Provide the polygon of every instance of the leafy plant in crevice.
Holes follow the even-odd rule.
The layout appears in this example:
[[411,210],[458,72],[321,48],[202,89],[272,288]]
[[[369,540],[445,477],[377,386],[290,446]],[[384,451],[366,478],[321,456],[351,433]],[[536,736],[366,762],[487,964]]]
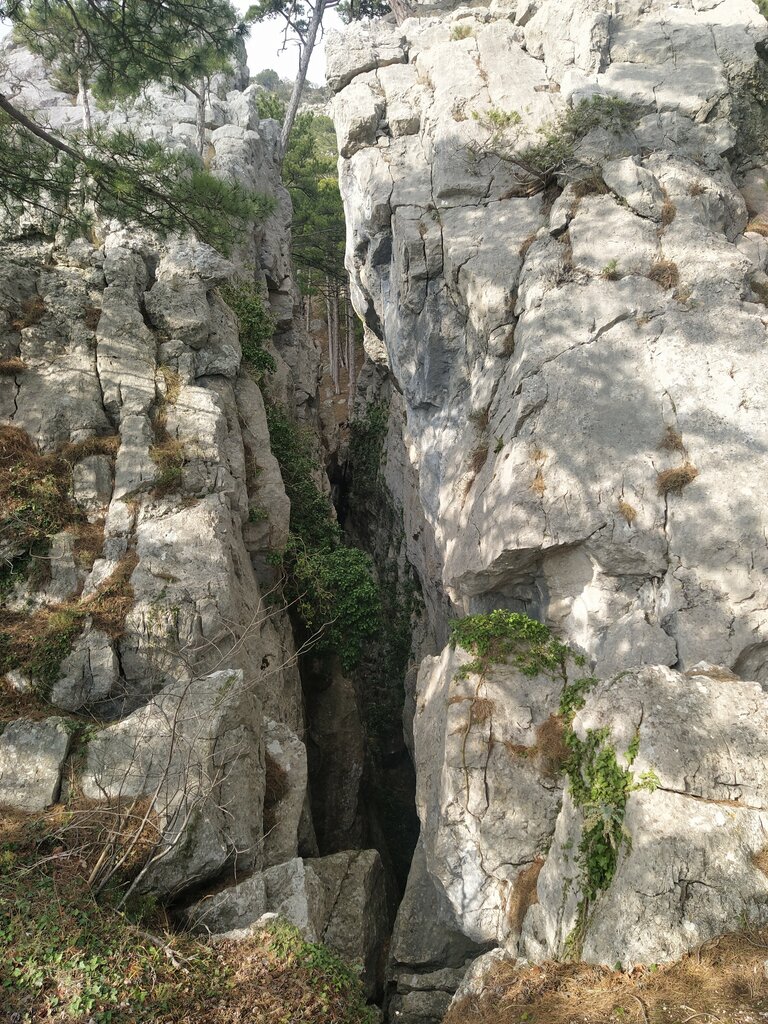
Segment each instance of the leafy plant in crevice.
[[329,498],[323,494],[314,478],[319,469],[310,434],[292,419],[283,407],[271,402],[266,409],[272,450],[279,463],[286,491],[291,503],[289,540],[280,557],[286,576],[286,596],[294,605],[318,652],[336,651],[345,671],[349,671],[360,661],[365,643],[378,627],[380,612],[380,597],[370,557],[359,549],[343,546],[340,528],[334,516]]
[[276,366],[274,357],[263,347],[275,334],[275,321],[264,299],[253,282],[239,280],[224,286],[221,290],[222,297],[234,312],[238,322],[240,343],[244,362],[258,384],[262,384],[267,374],[275,372]]
[[586,693],[598,682],[594,677],[584,677],[566,685],[561,695],[560,712],[565,724],[565,742],[569,751],[566,767],[570,793],[575,806],[582,812],[581,836],[578,847],[578,863],[581,871],[580,890],[575,927],[566,940],[566,952],[574,959],[579,958],[592,907],[599,894],[609,888],[615,875],[621,850],[631,840],[623,824],[630,794],[639,790],[653,791],[658,786],[658,779],[652,771],[643,773],[637,780],[631,769],[639,751],[640,735],[636,730],[620,765],[609,727],[586,730],[583,740],[576,734],[572,725],[575,714],[584,706]]
[[579,166],[578,146],[592,129],[601,128],[620,134],[631,129],[638,120],[639,112],[635,105],[615,97],[595,96],[581,101],[538,129],[539,141],[521,144],[520,135],[523,122],[518,112],[493,108],[485,112],[473,112],[473,118],[489,133],[485,143],[472,148],[476,156],[493,155],[512,166],[514,175],[526,195],[534,195],[542,191],[561,174],[571,173]]
[[450,624],[452,646],[459,646],[475,657],[458,671],[458,678],[465,678],[472,674],[484,675],[492,664],[510,661],[526,676],[532,677],[542,673],[555,673],[565,678],[565,662],[572,651],[555,637],[546,625],[524,614],[497,608],[490,613],[467,616]]
[[474,696],[466,698],[471,704],[467,733],[475,720],[482,719],[472,711],[475,702],[486,703],[479,695],[480,685],[492,664],[511,663],[524,675],[530,677],[543,673],[563,679],[558,718],[563,731],[562,736],[568,755],[564,767],[574,805],[582,812],[581,834],[578,846],[578,862],[581,874],[576,926],[566,942],[568,954],[578,958],[594,901],[613,881],[622,847],[628,840],[624,825],[627,801],[633,791],[655,789],[659,782],[653,772],[644,773],[637,779],[631,769],[639,749],[639,731],[634,736],[620,764],[608,727],[588,729],[582,739],[573,728],[574,715],[584,707],[587,694],[599,682],[593,676],[569,679],[566,665],[570,658],[578,666],[585,665],[585,659],[555,638],[547,626],[522,614],[498,609],[490,613],[470,616],[451,624],[451,644],[461,647],[474,657],[456,673],[459,679],[477,674],[480,678]]

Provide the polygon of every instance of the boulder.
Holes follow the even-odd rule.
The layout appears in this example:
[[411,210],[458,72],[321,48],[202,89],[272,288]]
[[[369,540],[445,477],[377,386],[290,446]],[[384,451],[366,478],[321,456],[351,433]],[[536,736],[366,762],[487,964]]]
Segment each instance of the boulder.
[[38,721],[19,719],[6,725],[0,737],[0,805],[27,813],[42,811],[57,801],[60,789],[62,772],[71,743],[72,730],[66,719],[52,716]]
[[221,670],[203,678],[168,685],[142,707],[119,722],[101,730],[88,742],[85,766],[79,779],[83,794],[88,800],[148,800],[159,836],[155,850],[142,872],[139,890],[169,897],[230,867],[243,871],[261,865],[261,852],[264,761],[260,704],[239,670]]

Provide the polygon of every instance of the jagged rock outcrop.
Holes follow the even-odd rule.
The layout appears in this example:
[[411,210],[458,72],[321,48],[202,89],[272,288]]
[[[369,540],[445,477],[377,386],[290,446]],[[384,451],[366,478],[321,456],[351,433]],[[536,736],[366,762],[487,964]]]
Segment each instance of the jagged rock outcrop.
[[[265,398],[242,357],[237,318],[225,301],[227,284],[245,279],[268,301],[276,327],[266,346],[275,364],[267,399],[312,424],[317,402],[319,354],[297,315],[290,259],[290,200],[279,179],[276,122],[259,120],[256,97],[241,69],[234,77],[214,76],[206,119],[206,167],[274,198],[274,212],[256,228],[246,225],[230,260],[192,238],[158,239],[114,223],[94,225],[93,241],[48,238],[36,231],[33,216],[0,251],[0,436],[5,470],[57,506],[36,541],[2,510],[3,620],[13,634],[0,643],[1,664],[14,666],[7,680],[42,720],[0,722],[0,802],[32,813],[62,798],[112,836],[95,874],[102,883],[141,850],[128,891],[199,903],[186,917],[205,930],[226,931],[254,923],[265,911],[278,913],[363,966],[368,993],[376,996],[384,979],[381,958],[391,918],[382,859],[363,845],[357,804],[363,757],[361,724],[356,717],[348,732],[360,750],[335,742],[332,718],[341,706],[356,715],[354,693],[345,679],[333,679],[312,731],[312,743],[323,747],[327,815],[319,847],[312,818],[307,753],[308,717],[290,621],[271,560],[289,539],[290,503],[270,441]],[[127,125],[173,149],[196,145],[196,107],[189,94],[150,88],[139,104],[94,114],[106,126]],[[50,126],[77,127],[77,109],[48,82],[43,64],[8,43],[3,56],[20,84],[19,103],[43,102]],[[34,572],[37,558],[51,569]]]
[[[738,787],[761,771],[759,753],[729,749],[740,731],[738,706],[748,717],[763,713],[761,685],[768,683],[766,552],[760,494],[766,483],[766,244],[764,65],[768,27],[752,1],[625,4],[497,1],[489,5],[423,5],[398,27],[385,20],[330,38],[328,58],[348,232],[347,263],[371,361],[361,377],[367,400],[380,393],[372,381],[384,378],[392,396],[384,473],[404,516],[409,559],[419,574],[433,636],[445,640],[446,596],[458,614],[512,608],[547,622],[583,653],[602,682],[575,722],[576,732],[608,722],[623,754],[638,716],[633,686],[646,710],[635,767],[677,776],[653,792],[632,792],[624,819],[634,841],[584,929],[577,912],[581,896],[575,863],[583,821],[557,768],[543,764],[537,732],[557,716],[559,683],[518,679],[500,667],[488,674],[480,707],[464,681],[453,682],[462,654],[449,650],[422,665],[413,709],[418,800],[428,875],[467,938],[521,948],[530,957],[561,955],[576,930],[586,957],[605,963],[668,959],[741,920],[762,921],[765,879],[757,867],[762,802],[714,791],[727,779]],[[724,723],[708,740],[706,768],[685,767],[689,723],[716,713]],[[418,918],[424,889],[409,884],[399,921]],[[701,660],[728,667],[709,682],[684,674]],[[397,1020],[439,1020],[438,1010],[416,1005]],[[650,863],[650,837],[659,838],[665,865]],[[702,825],[681,836],[679,818],[698,814]],[[659,695],[672,731],[650,710]],[[405,974],[395,956],[394,980]]]

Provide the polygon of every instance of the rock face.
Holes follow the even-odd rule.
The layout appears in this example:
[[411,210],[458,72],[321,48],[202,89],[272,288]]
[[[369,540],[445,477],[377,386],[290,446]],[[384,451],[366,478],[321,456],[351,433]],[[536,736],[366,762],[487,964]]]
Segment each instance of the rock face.
[[[762,279],[766,249],[736,184],[730,159],[750,160],[766,133],[754,92],[761,75],[765,23],[750,0],[708,4],[609,6],[544,0],[522,6],[504,3],[431,14],[429,6],[400,26],[355,27],[329,43],[329,81],[334,88],[354,299],[375,357],[384,357],[404,401],[406,451],[418,477],[419,504],[431,537],[412,543],[414,565],[434,540],[442,586],[462,611],[517,607],[555,624],[608,674],[633,661],[689,666],[702,658],[766,678],[765,561],[758,490],[766,477],[764,307],[752,285]],[[536,130],[594,96],[633,103],[629,128],[614,131],[608,116],[578,138],[565,190],[535,192],[518,167],[493,155],[482,117],[518,114],[520,122],[506,137],[514,153],[540,138]]]
[[[267,346],[275,363],[268,398],[311,426],[317,405],[318,354],[294,308],[296,296],[290,262],[290,200],[281,183],[276,153],[279,125],[258,118],[257,92],[242,69],[235,77],[213,76],[206,120],[206,167],[274,198],[275,211],[263,224],[244,228],[231,260],[193,238],[159,239],[114,223],[96,225],[98,244],[43,237],[30,218],[0,250],[0,438],[8,450],[21,445],[40,491],[53,479],[62,481],[55,497],[67,516],[43,553],[51,568],[41,583],[29,569],[28,538],[0,508],[3,597],[1,657],[13,659],[35,630],[5,639],[30,616],[46,638],[44,667],[28,655],[7,682],[53,715],[40,721],[0,721],[0,803],[23,813],[43,810],[59,798],[65,767],[65,801],[83,799],[108,815],[143,822],[136,838],[147,852],[131,889],[170,901],[199,899],[186,918],[199,929],[221,932],[247,927],[267,911],[279,913],[362,966],[368,994],[377,995],[383,983],[382,951],[391,925],[384,868],[376,850],[362,849],[358,802],[363,766],[363,735],[350,682],[336,679],[307,711],[290,621],[280,602],[272,556],[287,544],[291,508],[278,463],[271,450],[264,396],[242,357],[237,319],[224,300],[232,279],[250,281],[269,304],[277,327]],[[137,104],[93,114],[104,127],[127,126],[176,150],[196,145],[196,107],[192,95],[155,86]],[[48,125],[64,130],[78,125],[79,111],[48,82],[41,62],[8,43],[3,54],[30,109],[41,97]],[[312,818],[307,752],[309,739],[325,758],[320,845]],[[356,751],[334,736],[333,715],[342,708]],[[20,478],[28,466],[11,466]]]
[[24,812],[33,812],[43,810],[55,802],[59,794],[62,771],[70,745],[71,732],[66,721],[58,717],[52,716],[42,721],[36,722],[21,719],[8,724],[0,736],[0,805]]
[[[628,836],[610,886],[587,904],[578,856],[587,812],[574,802],[555,755],[561,680],[525,678],[498,665],[481,681],[455,679],[465,656],[450,649],[422,663],[411,708],[422,839],[394,933],[392,1012],[402,1021],[439,1020],[444,981],[419,988],[404,980],[410,963],[417,978],[461,962],[413,924],[438,905],[474,954],[491,944],[538,959],[574,951],[603,964],[665,961],[729,927],[763,920],[765,883],[762,849],[761,742],[737,723],[762,720],[768,672],[766,553],[760,495],[766,484],[766,173],[762,161],[768,130],[762,108],[768,26],[751,1],[625,3],[502,2],[471,7],[422,5],[405,22],[354,26],[328,43],[328,68],[340,153],[340,179],[348,225],[347,263],[369,357],[358,392],[366,403],[391,395],[384,474],[403,519],[410,561],[418,572],[432,635],[444,644],[447,616],[509,608],[546,622],[583,654],[599,683],[574,721],[577,736],[611,735],[622,771],[657,780],[657,789],[632,789],[621,820]],[[694,668],[701,659],[724,668],[709,676]]]
[[386,898],[384,872],[380,858],[376,850],[346,851],[316,859],[294,858],[252,876],[201,901],[185,911],[185,918],[195,930],[216,934],[237,932],[245,935],[249,927],[257,924],[265,913],[274,913],[298,927],[309,942],[324,942],[351,962],[360,964],[367,994],[372,998],[380,992],[383,976],[382,950],[389,930],[389,917]]

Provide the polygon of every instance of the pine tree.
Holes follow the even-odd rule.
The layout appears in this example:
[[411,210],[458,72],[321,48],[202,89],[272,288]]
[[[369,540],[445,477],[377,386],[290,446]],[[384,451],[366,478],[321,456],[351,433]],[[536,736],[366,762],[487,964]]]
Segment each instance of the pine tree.
[[162,78],[183,85],[198,84],[198,94],[204,98],[208,75],[226,68],[242,31],[233,6],[225,0],[9,0],[0,2],[0,15],[10,18],[16,36],[53,66],[56,83],[66,88],[76,84],[83,110],[84,132],[65,136],[44,127],[16,105],[5,90],[0,91],[0,205],[13,219],[31,205],[43,214],[51,229],[63,221],[76,231],[85,229],[90,211],[162,233],[190,231],[226,251],[247,221],[264,217],[271,208],[265,197],[251,194],[236,183],[222,181],[207,173],[192,153],[166,153],[159,144],[126,131],[112,132],[91,125],[89,92],[101,101],[134,96],[148,83]]

